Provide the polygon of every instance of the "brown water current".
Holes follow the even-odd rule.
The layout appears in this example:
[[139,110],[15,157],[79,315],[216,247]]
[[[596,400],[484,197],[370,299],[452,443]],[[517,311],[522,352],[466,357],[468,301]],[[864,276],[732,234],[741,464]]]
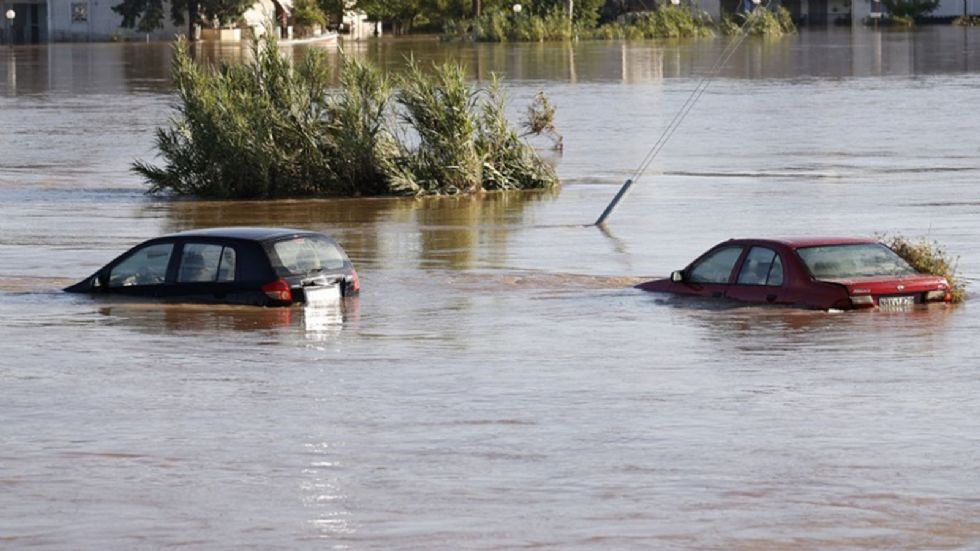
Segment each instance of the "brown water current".
[[[829,313],[683,301],[633,290],[635,282],[679,268],[711,245],[728,237],[900,233],[937,239],[960,257],[959,269],[970,280],[980,276],[980,29],[926,27],[918,31],[810,30],[778,41],[749,41],[740,49],[612,219],[607,233],[589,227],[726,45],[726,40],[510,45],[443,45],[426,38],[345,46],[396,71],[410,52],[422,60],[461,59],[478,80],[503,72],[515,119],[539,89],[556,104],[565,153],[546,152],[565,184],[555,193],[433,199],[358,199],[258,202],[203,202],[147,197],[128,163],[153,156],[153,133],[171,114],[167,44],[95,44],[0,48],[0,549],[393,549],[556,549],[867,550],[980,548],[980,312],[975,303],[903,312]],[[343,308],[269,309],[164,305],[73,296],[59,292],[142,239],[190,228],[241,224],[298,227],[326,231],[342,242],[360,271],[363,295]],[[240,59],[240,48],[200,49],[206,59]]]

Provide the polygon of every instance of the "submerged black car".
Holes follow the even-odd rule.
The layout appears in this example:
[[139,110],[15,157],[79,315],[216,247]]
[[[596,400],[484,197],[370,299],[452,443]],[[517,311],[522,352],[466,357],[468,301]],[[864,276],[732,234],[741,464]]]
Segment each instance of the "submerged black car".
[[356,295],[359,291],[358,275],[343,249],[325,234],[293,229],[232,227],[188,231],[149,240],[131,249],[86,279],[64,290],[75,293],[106,294],[157,298],[173,301],[278,306],[285,306],[295,303],[318,303]]

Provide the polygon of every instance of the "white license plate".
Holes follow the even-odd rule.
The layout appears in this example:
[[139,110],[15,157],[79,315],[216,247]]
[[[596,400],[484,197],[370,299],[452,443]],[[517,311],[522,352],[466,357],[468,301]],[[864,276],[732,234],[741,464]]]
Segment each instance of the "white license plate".
[[912,295],[902,296],[880,297],[878,302],[879,308],[890,309],[900,309],[912,307],[915,303],[915,297]]
[[339,301],[341,297],[339,285],[307,287],[304,290],[307,305],[317,305],[335,303]]

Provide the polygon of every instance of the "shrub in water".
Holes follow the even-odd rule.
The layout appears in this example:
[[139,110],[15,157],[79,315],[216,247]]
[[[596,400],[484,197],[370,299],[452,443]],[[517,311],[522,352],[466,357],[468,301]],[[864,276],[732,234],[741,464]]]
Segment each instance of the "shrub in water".
[[956,275],[956,265],[958,258],[951,256],[942,245],[934,241],[930,242],[926,239],[912,240],[900,235],[891,236],[879,235],[880,239],[919,272],[944,277],[949,284],[953,303],[963,302],[965,295],[965,282]]
[[327,122],[327,81],[320,55],[311,55],[294,71],[280,55],[274,40],[253,47],[254,61],[241,66],[222,65],[212,72],[203,69],[190,58],[185,40],[176,43],[172,72],[178,96],[177,111],[170,128],[157,130],[157,145],[167,164],[159,168],[139,160],[132,168],[151,183],[151,192],[168,190],[180,194],[208,197],[238,197],[242,198],[305,194],[321,191],[317,186],[329,182],[329,168],[323,139]]
[[485,96],[478,125],[476,148],[483,161],[483,187],[489,190],[552,188],[557,183],[557,178],[551,166],[542,161],[519,137],[509,124],[504,113],[505,98],[500,88],[499,80],[495,75],[490,84],[483,92]]
[[474,144],[476,127],[472,114],[475,104],[475,94],[466,83],[463,68],[449,63],[434,67],[434,75],[430,76],[423,73],[415,61],[411,59],[407,75],[403,77],[397,99],[402,108],[401,115],[404,122],[417,134],[418,144],[408,164],[421,192],[434,193],[441,188],[451,193],[478,191],[481,184],[481,163]]
[[726,16],[722,18],[721,29],[724,35],[738,35],[743,29],[746,34],[754,36],[770,36],[775,37],[795,33],[797,29],[788,10],[780,5],[774,11],[761,6],[756,8],[749,14],[738,14],[733,18]]
[[[172,71],[178,99],[170,127],[157,130],[157,147],[165,162],[161,167],[137,160],[132,168],[149,182],[151,191],[215,198],[249,198],[322,195],[444,194],[494,189],[541,188],[557,185],[555,173],[541,162],[530,145],[516,137],[504,118],[498,87],[483,92],[468,87],[462,67],[447,64],[426,75],[412,62],[408,75],[400,80],[402,89],[395,95],[387,78],[373,66],[344,58],[339,89],[331,89],[327,65],[318,49],[309,51],[303,62],[294,67],[280,54],[274,37],[253,44],[253,59],[239,66],[222,65],[210,71],[192,62],[186,42],[177,41]],[[484,94],[501,119],[491,124],[478,99]]]

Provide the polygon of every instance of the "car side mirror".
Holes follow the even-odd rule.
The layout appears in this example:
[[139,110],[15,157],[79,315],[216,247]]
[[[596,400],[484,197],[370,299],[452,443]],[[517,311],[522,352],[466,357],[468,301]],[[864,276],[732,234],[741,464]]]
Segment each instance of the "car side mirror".
[[673,271],[671,274],[670,278],[672,282],[679,283],[684,281],[684,275],[683,271]]
[[93,291],[98,290],[102,290],[105,286],[108,274],[106,272],[100,271],[92,276],[90,282],[90,286]]

